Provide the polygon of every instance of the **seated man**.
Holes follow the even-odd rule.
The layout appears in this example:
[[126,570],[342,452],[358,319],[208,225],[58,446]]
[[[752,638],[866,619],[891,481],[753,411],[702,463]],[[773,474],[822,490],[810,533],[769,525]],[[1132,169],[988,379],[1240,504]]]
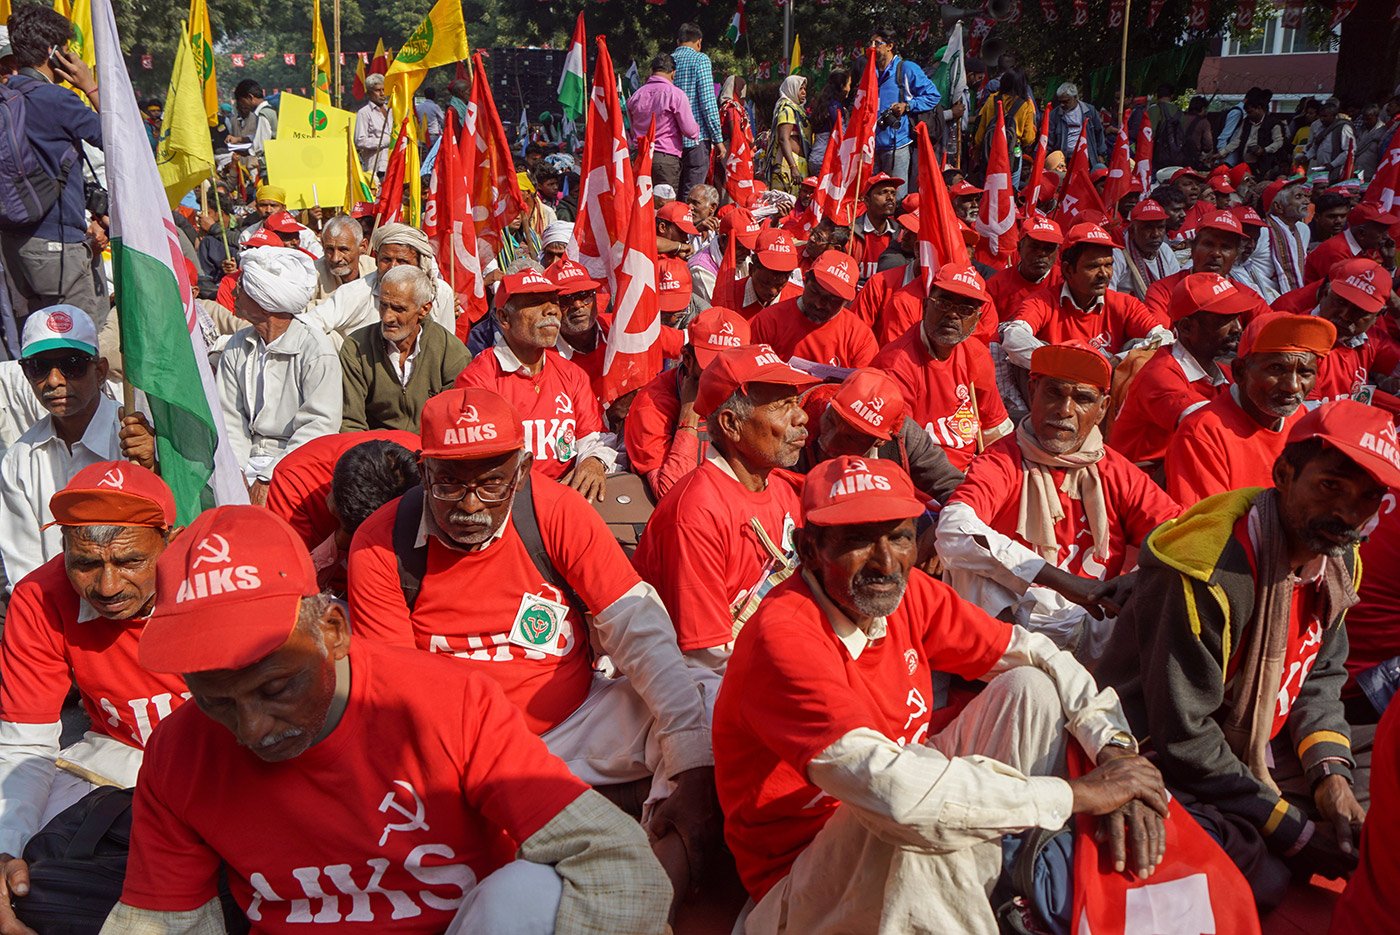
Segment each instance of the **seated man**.
[[1045,288],[1026,297],[1009,315],[1004,311],[999,330],[1001,345],[1012,363],[1029,370],[1031,353],[1042,345],[1081,341],[1107,355],[1117,355],[1142,341],[1155,339],[1162,344],[1171,343],[1171,335],[1137,298],[1108,288],[1113,276],[1114,243],[1106,231],[1095,223],[1079,223],[1070,229],[1060,256],[1064,282],[1058,289]]
[[1323,401],[1353,397],[1366,385],[1391,377],[1400,363],[1400,346],[1370,334],[1389,298],[1392,282],[1390,273],[1372,259],[1355,257],[1337,262],[1317,292],[1317,302],[1310,313],[1333,323],[1338,336],[1332,350],[1319,365],[1317,379],[1308,398]]
[[1305,220],[1310,210],[1310,187],[1303,175],[1278,179],[1265,186],[1260,194],[1259,209],[1266,223],[1266,229],[1261,232],[1249,261],[1252,277],[1267,294],[1281,295],[1305,285],[1304,272],[1312,234]]
[[1167,213],[1161,205],[1150,199],[1143,199],[1130,211],[1126,237],[1123,248],[1115,251],[1113,279],[1110,288],[1129,294],[1143,300],[1153,283],[1177,272],[1180,267],[1175,255],[1166,242]]
[[1400,216],[1382,211],[1377,205],[1363,202],[1350,210],[1346,229],[1319,244],[1309,252],[1304,268],[1304,284],[1327,277],[1332,267],[1342,260],[1360,257],[1375,261],[1381,259],[1388,229],[1400,222]]
[[729,291],[731,283],[717,283],[716,278],[725,256],[728,242],[733,237],[736,265],[734,271],[735,277],[744,277],[752,266],[752,251],[756,249],[758,234],[764,227],[747,210],[731,205],[720,222],[717,233],[707,247],[697,252],[687,261],[692,275],[694,296],[713,303],[718,297],[716,291],[717,286],[721,296]]
[[800,518],[800,480],[786,471],[796,465],[808,437],[807,418],[800,404],[800,390],[817,381],[789,367],[764,344],[721,351],[701,374],[693,409],[706,422],[711,450],[705,462],[673,486],[660,501],[639,542],[633,561],[643,579],[655,585],[670,615],[680,649],[695,664],[722,672],[736,633],[751,616],[774,578],[791,573],[793,533]]
[[1181,420],[1210,401],[1230,383],[1222,364],[1234,358],[1241,332],[1240,315],[1254,307],[1253,298],[1231,281],[1215,273],[1193,273],[1177,283],[1169,310],[1176,342],[1167,347],[1159,348],[1128,384],[1125,398],[1113,422],[1109,442],[1114,449],[1136,464],[1163,461],[1169,440]]
[[[1000,930],[987,895],[1002,870],[1002,836],[1030,828],[1059,829],[1073,814],[1104,815],[1109,864],[1146,878],[1160,859],[1150,843],[1168,809],[1160,774],[1140,756],[1113,693],[1099,690],[1081,664],[1040,635],[992,619],[944,585],[915,570],[914,518],[924,510],[908,478],[893,462],[844,457],[823,463],[808,477],[803,496],[802,570],[772,592],[738,640],[715,710],[716,775],[726,834],[740,876],[756,905],[746,919],[745,932],[950,932],[992,935]],[[946,673],[990,683],[942,730],[930,679]],[[1060,779],[1068,745],[1075,742],[1099,765],[1077,780]]]
[[880,258],[893,240],[898,237],[899,229],[895,219],[901,212],[899,194],[903,181],[882,172],[878,172],[865,181],[862,197],[865,210],[856,218],[849,252],[858,264],[859,280],[861,285],[878,273]]
[[1352,791],[1354,760],[1339,692],[1346,677],[1347,636],[1341,621],[1354,602],[1360,570],[1356,549],[1388,491],[1400,486],[1400,453],[1391,419],[1381,411],[1345,399],[1322,405],[1293,426],[1267,486],[1233,490],[1204,500],[1152,533],[1144,544],[1138,580],[1098,676],[1116,688],[1138,736],[1149,736],[1168,785],[1246,874],[1262,911],[1278,904],[1293,872],[1340,878],[1356,867],[1355,833],[1365,814]]
[[421,410],[427,399],[450,387],[472,358],[460,339],[430,318],[435,288],[429,275],[412,266],[391,267],[380,280],[378,291],[379,321],[351,333],[340,347],[339,357],[343,378],[343,410],[340,428],[342,432],[389,429],[417,432]]
[[272,218],[277,218],[272,229],[283,229],[292,236],[293,243],[312,254],[313,258],[322,256],[322,247],[314,232],[297,222],[286,209],[286,191],[281,187],[265,184],[258,187],[255,194],[256,213],[251,223],[239,230],[237,241],[240,248],[263,230]]
[[1319,367],[1335,341],[1335,328],[1323,318],[1270,312],[1255,319],[1244,329],[1231,370],[1234,385],[1182,421],[1168,444],[1165,462],[1166,490],[1171,497],[1185,507],[1223,491],[1267,484],[1274,465],[1293,425],[1303,416],[1300,410],[1316,380]]
[[596,396],[602,397],[602,373],[607,350],[606,336],[611,327],[614,314],[600,310],[598,303],[598,290],[604,285],[593,279],[582,265],[566,257],[554,262],[545,272],[546,277],[553,281],[559,289],[560,324],[559,335],[555,348],[563,359],[583,369]]
[[800,296],[780,301],[757,314],[750,322],[754,343],[767,344],[784,360],[796,357],[837,367],[854,368],[865,367],[875,357],[878,347],[869,326],[857,318],[846,306],[855,295],[857,272],[855,261],[845,253],[829,250],[817,258],[805,278]]
[[763,310],[784,300],[796,298],[803,293],[801,282],[792,280],[792,275],[798,264],[797,250],[791,235],[784,231],[765,227],[757,234],[754,253],[748,276],[738,280],[733,287],[741,299],[737,311],[751,321]]
[[[25,863],[17,858],[29,838],[58,814],[94,788],[93,775],[125,787],[135,785],[144,747],[155,725],[189,697],[179,676],[150,673],[137,663],[137,651],[156,590],[156,561],[174,532],[176,512],[172,491],[150,470],[120,460],[88,465],[51,499],[50,511],[62,534],[64,551],[15,585],[8,607],[0,650],[0,813],[0,878],[8,878]],[[82,739],[60,750],[61,716],[69,691],[75,686],[91,725]],[[0,925],[9,925],[10,900],[0,900]],[[77,768],[54,765],[56,756]]]
[[560,479],[590,499],[602,498],[606,474],[617,466],[616,436],[605,430],[601,406],[584,369],[565,359],[555,349],[561,329],[559,286],[535,267],[504,276],[497,291],[495,311],[497,330],[493,346],[479,354],[456,379],[455,386],[485,388],[506,398],[524,420],[525,442],[535,474],[550,479]]
[[136,413],[121,418],[121,407],[104,392],[109,362],[98,353],[98,335],[89,315],[74,305],[57,305],[32,312],[25,322],[18,365],[32,395],[47,413],[27,428],[0,458],[0,554],[9,588],[62,551],[62,537],[47,511],[52,496],[69,483],[80,470],[96,463],[126,458],[153,470],[155,466],[155,438],[143,415]]
[[1054,221],[1041,215],[1034,215],[1021,222],[1016,264],[991,276],[987,281],[987,291],[994,305],[999,322],[1011,321],[1022,300],[1028,295],[1043,289],[1059,289],[1063,283],[1059,255],[1064,239],[1060,226]]
[[[911,249],[909,259],[896,265],[887,265],[865,281],[859,288],[849,308],[854,315],[873,329],[889,299],[895,292],[915,281],[920,271],[917,241],[917,215],[899,215],[900,250],[907,246]],[[815,248],[810,238],[801,252],[800,265],[804,275],[820,255],[830,249],[847,252],[837,245],[820,246],[822,239]],[[829,224],[818,225],[821,233],[813,233],[819,238],[830,240]],[[892,257],[891,249],[886,249],[885,257]]]
[[982,319],[987,298],[985,283],[973,268],[942,265],[923,304],[923,320],[877,354],[871,365],[893,377],[911,406],[910,416],[923,427],[934,443],[944,448],[953,467],[965,471],[972,458],[1013,428],[998,390],[988,346],[970,338]]
[[706,461],[710,445],[705,420],[695,412],[695,405],[701,373],[721,351],[751,344],[749,323],[737,313],[727,309],[712,307],[696,317],[689,326],[679,366],[662,372],[643,388],[635,398],[626,422],[624,439],[631,470],[644,478],[657,500],[665,495],[676,482]]
[[376,230],[370,240],[370,250],[375,262],[375,270],[345,284],[326,300],[309,309],[304,319],[307,324],[322,331],[337,347],[354,331],[376,323],[378,319],[377,291],[380,278],[395,266],[404,265],[417,267],[432,277],[435,290],[431,319],[450,333],[456,333],[457,301],[450,285],[440,277],[430,241],[420,230],[401,224],[383,224]]
[[311,300],[314,305],[326,300],[340,287],[374,271],[376,267],[374,259],[367,250],[368,242],[359,220],[347,215],[337,215],[326,222],[319,237],[324,253],[315,263],[318,280],[317,287]]
[[1101,354],[1081,344],[1040,347],[1033,356],[1030,384],[1030,412],[1013,437],[1002,439],[971,464],[967,477],[940,514],[936,544],[950,583],[959,594],[989,613],[1041,632],[1090,666],[1099,659],[1132,579],[1124,573],[1128,550],[1181,509],[1136,466],[1103,443],[1098,426],[1108,409],[1111,369]]
[[[667,883],[636,825],[570,773],[528,729],[519,712],[490,680],[456,662],[352,637],[344,610],[321,597],[306,549],[289,526],[266,510],[227,505],[205,512],[167,549],[157,566],[159,600],[141,638],[140,662],[153,673],[182,673],[195,702],[173,713],[151,741],[136,793],[130,855],[122,898],[107,920],[104,932],[222,932],[219,881],[225,875],[234,900],[260,931],[285,932],[312,916],[373,932],[567,931],[577,918],[594,919],[619,931],[659,932],[666,921]],[[209,586],[231,577],[237,588]]]
[[284,454],[311,439],[339,431],[342,420],[343,394],[341,364],[328,338],[299,318],[315,285],[311,258],[295,249],[259,246],[244,253],[234,311],[249,325],[233,335],[220,358],[217,376],[222,413],[229,443],[250,487],[250,496],[256,505],[264,502],[273,467]]
[[840,384],[822,383],[803,394],[802,405],[808,417],[808,441],[794,470],[806,474],[822,462],[843,455],[894,460],[910,477],[920,494],[944,504],[964,478],[963,472],[951,466],[944,449],[933,441],[922,427],[906,414],[908,408],[899,385],[886,373],[873,367],[855,370]]
[[[1191,244],[1189,267],[1157,280],[1147,291],[1145,303],[1152,314],[1161,320],[1167,320],[1174,289],[1181,280],[1193,273],[1212,272],[1224,277],[1230,277],[1246,239],[1241,222],[1234,213],[1227,211],[1212,211],[1205,214],[1200,221]],[[1255,307],[1244,314],[1246,324],[1256,315],[1268,312],[1269,308],[1263,298],[1243,284],[1239,287],[1255,298]]]

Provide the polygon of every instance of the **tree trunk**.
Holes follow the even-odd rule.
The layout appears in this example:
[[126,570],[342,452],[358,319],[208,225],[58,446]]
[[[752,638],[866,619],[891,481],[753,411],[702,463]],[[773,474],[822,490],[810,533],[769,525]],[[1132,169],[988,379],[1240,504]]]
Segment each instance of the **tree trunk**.
[[1396,0],[1362,0],[1342,23],[1335,77],[1335,95],[1345,104],[1361,104],[1385,101],[1392,95],[1400,78],[1400,24],[1393,20]]

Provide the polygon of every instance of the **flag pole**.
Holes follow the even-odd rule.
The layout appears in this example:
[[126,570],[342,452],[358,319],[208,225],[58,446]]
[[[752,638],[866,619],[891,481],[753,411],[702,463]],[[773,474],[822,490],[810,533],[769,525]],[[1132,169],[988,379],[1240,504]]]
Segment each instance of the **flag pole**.
[[335,75],[335,81],[334,96],[335,106],[340,107],[342,102],[342,57],[340,11],[340,0],[333,0],[334,67]]
[[1120,58],[1120,78],[1118,90],[1118,113],[1123,114],[1125,103],[1126,71],[1129,25],[1131,5],[1131,0],[1124,0],[1124,4]]
[[211,182],[213,186],[215,205],[218,216],[220,230],[226,254],[226,258],[232,259],[232,252],[229,244],[227,228],[218,193],[216,169],[211,165],[210,174]]

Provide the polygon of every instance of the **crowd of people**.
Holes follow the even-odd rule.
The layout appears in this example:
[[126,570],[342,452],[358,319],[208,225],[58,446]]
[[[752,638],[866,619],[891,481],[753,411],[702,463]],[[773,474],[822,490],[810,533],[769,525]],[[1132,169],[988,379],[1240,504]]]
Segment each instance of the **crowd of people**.
[[[1333,100],[1289,137],[1257,88],[1209,134],[1162,89],[1130,117],[1159,127],[1153,186],[1138,179],[1098,217],[1072,213],[1059,165],[1086,149],[1102,194],[1116,129],[1067,82],[1056,91],[1041,178],[1032,178],[1042,113],[1016,60],[951,104],[887,31],[872,31],[881,115],[854,212],[810,222],[822,159],[859,77],[840,71],[810,101],[805,77],[783,80],[768,128],[757,126],[741,75],[717,83],[699,28],[687,23],[627,104],[634,133],[652,129],[660,365],[644,385],[612,400],[604,391],[619,297],[577,259],[577,154],[522,140],[524,209],[484,271],[490,311],[474,319],[459,303],[423,230],[352,209],[293,212],[276,183],[208,185],[200,206],[175,212],[229,445],[250,503],[210,506],[181,529],[150,412],[123,403],[119,334],[101,261],[106,207],[86,197],[77,157],[101,146],[96,79],[65,47],[72,24],[46,6],[17,6],[9,21],[9,91],[29,96],[29,140],[56,189],[36,224],[1,228],[10,359],[0,362],[0,557],[7,600],[0,649],[0,931],[28,932],[82,902],[105,933],[289,932],[310,921],[362,932],[665,932],[727,872],[748,893],[735,932],[1076,932],[1117,904],[1117,931],[1136,931],[1131,898],[1094,902],[1107,883],[1142,888],[1158,917],[1259,919],[1311,875],[1348,880],[1331,931],[1360,932],[1395,914],[1400,881],[1384,840],[1400,825],[1400,663],[1400,439],[1400,298],[1395,279],[1400,218],[1333,166],[1338,151],[1391,159],[1400,95],[1351,121]],[[1006,133],[1018,214],[995,248],[980,220],[990,141]],[[771,194],[745,209],[725,194],[726,146],[738,121],[756,123],[755,163]],[[253,168],[277,121],[255,81],[236,88],[230,136]],[[388,122],[382,83],[371,80],[355,139],[367,172],[382,173]],[[942,263],[921,248],[921,216],[947,208],[970,259]],[[58,873],[53,841],[79,832],[108,844]],[[925,119],[947,168],[920,171],[917,125]]]

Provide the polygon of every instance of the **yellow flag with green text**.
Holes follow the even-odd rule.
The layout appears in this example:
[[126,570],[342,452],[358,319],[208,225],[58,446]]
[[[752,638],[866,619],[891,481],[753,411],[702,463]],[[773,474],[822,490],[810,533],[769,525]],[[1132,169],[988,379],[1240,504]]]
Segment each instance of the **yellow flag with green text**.
[[90,69],[95,68],[96,62],[95,46],[92,35],[91,0],[72,0],[67,14],[74,27],[74,36],[69,45],[70,52],[82,59]]
[[161,131],[156,153],[156,162],[169,204],[172,210],[184,195],[213,172],[214,164],[212,144],[204,109],[203,96],[193,52],[188,42],[177,44],[176,58],[165,103]]
[[[425,18],[405,41],[395,57],[386,77],[417,71],[420,83],[423,74],[430,68],[466,60],[469,55],[468,39],[462,11],[462,0],[438,0]],[[417,83],[413,83],[413,90],[417,89]]]
[[211,30],[206,0],[191,0],[189,14],[187,40],[192,52],[197,76],[202,84],[202,98],[208,126],[217,125],[220,105],[217,83]]

